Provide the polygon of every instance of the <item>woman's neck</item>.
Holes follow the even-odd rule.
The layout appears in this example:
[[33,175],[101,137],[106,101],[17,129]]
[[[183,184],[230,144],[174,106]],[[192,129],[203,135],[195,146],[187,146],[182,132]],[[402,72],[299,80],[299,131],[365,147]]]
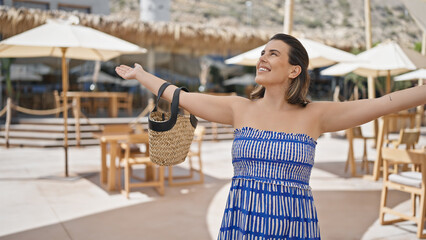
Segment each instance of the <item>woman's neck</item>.
[[287,102],[286,97],[287,92],[287,88],[283,88],[282,86],[272,86],[270,87],[265,87],[265,92],[264,97],[263,97],[261,102],[268,108],[274,110],[290,110],[295,108],[296,106]]

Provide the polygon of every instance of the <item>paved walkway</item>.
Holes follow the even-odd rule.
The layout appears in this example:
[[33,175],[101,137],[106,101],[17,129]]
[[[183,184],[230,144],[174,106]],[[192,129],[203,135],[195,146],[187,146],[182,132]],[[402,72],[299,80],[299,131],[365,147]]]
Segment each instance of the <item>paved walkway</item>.
[[[0,239],[16,239],[95,240],[99,239],[110,240],[144,239],[148,240],[169,239],[215,239],[218,231],[232,174],[231,155],[231,141],[220,142],[206,142],[203,146],[203,160],[206,177],[206,184],[183,187],[166,187],[165,197],[160,197],[152,188],[142,188],[132,192],[129,200],[117,192],[108,192],[99,182],[100,151],[98,147],[73,148],[69,149],[69,167],[72,178],[63,178],[64,160],[64,149],[13,148],[9,149],[0,148]],[[381,189],[381,181],[375,182],[359,178],[351,178],[349,174],[344,172],[345,161],[348,147],[345,139],[335,138],[326,135],[318,139],[315,165],[312,173],[311,184],[319,216],[322,239],[415,239],[416,225],[408,222],[399,225],[383,226],[377,223]],[[409,195],[394,193],[394,197],[390,204],[405,209],[409,206]],[[362,153],[362,142],[355,141],[356,155],[360,157]],[[426,145],[426,129],[423,129],[420,144]],[[186,165],[176,167],[176,174],[185,172]],[[369,158],[374,160],[376,151],[369,147]]]

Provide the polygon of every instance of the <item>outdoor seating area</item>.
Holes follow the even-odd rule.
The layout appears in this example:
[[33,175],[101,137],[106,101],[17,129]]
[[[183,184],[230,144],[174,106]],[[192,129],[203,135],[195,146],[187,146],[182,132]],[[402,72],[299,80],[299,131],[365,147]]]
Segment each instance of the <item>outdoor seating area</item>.
[[426,57],[426,0],[412,0],[384,2],[331,0],[319,5],[309,1],[160,1],[142,0],[135,2],[103,0],[74,5],[59,0],[42,2],[31,0],[0,1],[0,192],[0,240],[42,239],[65,240],[163,240],[318,239],[333,240],[399,240],[426,239]]
[[[59,148],[0,148],[0,170],[4,181],[0,181],[0,188],[10,193],[3,196],[0,211],[8,218],[0,218],[1,227],[0,235],[6,239],[22,239],[44,236],[46,231],[50,232],[51,239],[64,239],[65,232],[77,239],[86,239],[82,234],[98,239],[130,238],[144,234],[150,239],[187,239],[191,236],[197,239],[216,239],[232,173],[231,154],[232,141],[204,141],[201,146],[203,184],[179,185],[172,185],[168,182],[167,167],[164,171],[164,196],[158,193],[155,185],[130,188],[128,200],[121,192],[125,184],[126,150],[131,161],[133,142],[143,142],[140,138],[135,139],[123,137],[120,144],[125,150],[117,154],[121,154],[121,165],[116,166],[114,190],[109,190],[107,182],[110,178],[110,163],[108,155],[103,173],[101,167],[102,149],[98,146],[69,149],[70,177],[65,178],[62,171],[64,162],[57,160],[63,157],[63,150]],[[397,235],[402,239],[416,239],[418,227],[414,221],[408,221],[387,225],[380,225],[380,206],[383,184],[382,180],[376,181],[360,177],[352,177],[350,173],[345,173],[344,168],[347,158],[348,143],[346,139],[327,134],[318,139],[315,165],[312,173],[311,184],[321,222],[322,238],[327,239],[344,239],[348,236],[358,239],[387,239]],[[411,194],[403,194],[392,188],[388,190],[388,199],[386,205],[411,216]],[[190,170],[188,159],[183,164],[173,167],[173,176],[185,176]],[[133,165],[137,179],[133,179],[130,183],[144,182],[146,166]],[[422,127],[417,147],[426,145],[426,129]],[[362,141],[354,141],[355,154],[362,155],[364,145]],[[368,158],[373,160],[377,153],[368,142]],[[117,135],[117,130],[106,127],[104,131]],[[131,130],[125,130],[126,126],[116,126],[121,133]],[[118,168],[121,167],[121,187],[119,187]],[[357,171],[361,171],[361,162],[356,162]],[[126,224],[117,223],[117,219],[126,219]],[[192,226],[185,231],[180,230],[187,224]],[[26,211],[18,210],[27,202]],[[392,133],[389,137],[397,137],[399,133]],[[136,150],[147,151],[146,147],[141,147]],[[149,219],[150,224],[139,224]],[[384,153],[383,158],[388,160],[388,154]],[[176,181],[185,181],[188,179],[176,179]],[[169,231],[161,231],[166,226]],[[113,148],[106,147],[107,152]],[[351,220],[343,221],[349,216]]]
[[[204,181],[204,174],[202,168],[202,146],[205,130],[205,126],[198,126],[195,132],[193,145],[188,153],[187,160],[189,167],[189,174],[175,176],[173,173],[173,166],[167,167],[168,172],[166,177],[165,173],[166,167],[158,166],[151,161],[149,157],[149,139],[147,130],[137,124],[134,128],[128,124],[117,124],[113,125],[104,125],[102,133],[94,133],[95,137],[99,139],[100,145],[101,158],[100,181],[108,191],[118,190],[122,189],[127,199],[132,188],[151,186],[155,187],[160,195],[164,195],[164,191],[165,179],[168,179],[168,186],[173,186],[197,184],[202,184]],[[144,172],[143,177],[135,174],[132,167],[136,165],[143,165]],[[197,160],[196,167],[193,164],[193,157]],[[122,171],[124,174],[124,183],[122,186]],[[139,180],[139,183],[134,183],[132,179]]]

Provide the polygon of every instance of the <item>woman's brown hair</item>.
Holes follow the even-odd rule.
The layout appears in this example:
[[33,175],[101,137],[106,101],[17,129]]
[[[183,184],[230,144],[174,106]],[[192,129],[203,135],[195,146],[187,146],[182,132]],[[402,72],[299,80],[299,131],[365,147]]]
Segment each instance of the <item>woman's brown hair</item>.
[[[280,33],[273,36],[269,41],[274,40],[280,40],[290,46],[290,50],[288,54],[289,60],[289,64],[293,65],[297,65],[301,67],[301,72],[296,78],[290,79],[290,84],[286,94],[286,99],[288,103],[293,104],[299,104],[305,106],[310,102],[307,98],[308,91],[310,82],[310,78],[308,72],[309,58],[305,48],[297,39],[292,36]],[[264,86],[258,85],[250,95],[250,99],[258,99],[264,97],[265,90]]]

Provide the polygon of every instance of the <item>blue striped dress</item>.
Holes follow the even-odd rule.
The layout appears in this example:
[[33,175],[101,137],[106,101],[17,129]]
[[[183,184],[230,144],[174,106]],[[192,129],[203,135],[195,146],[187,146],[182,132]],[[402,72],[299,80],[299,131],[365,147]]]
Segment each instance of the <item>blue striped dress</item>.
[[230,239],[235,240],[240,239],[255,240],[272,239],[320,239],[320,235],[316,210],[309,182],[311,172],[314,162],[316,141],[312,138],[305,134],[296,134],[261,130],[249,127],[244,127],[235,131],[235,137],[232,150],[234,174],[218,238],[219,240]]

